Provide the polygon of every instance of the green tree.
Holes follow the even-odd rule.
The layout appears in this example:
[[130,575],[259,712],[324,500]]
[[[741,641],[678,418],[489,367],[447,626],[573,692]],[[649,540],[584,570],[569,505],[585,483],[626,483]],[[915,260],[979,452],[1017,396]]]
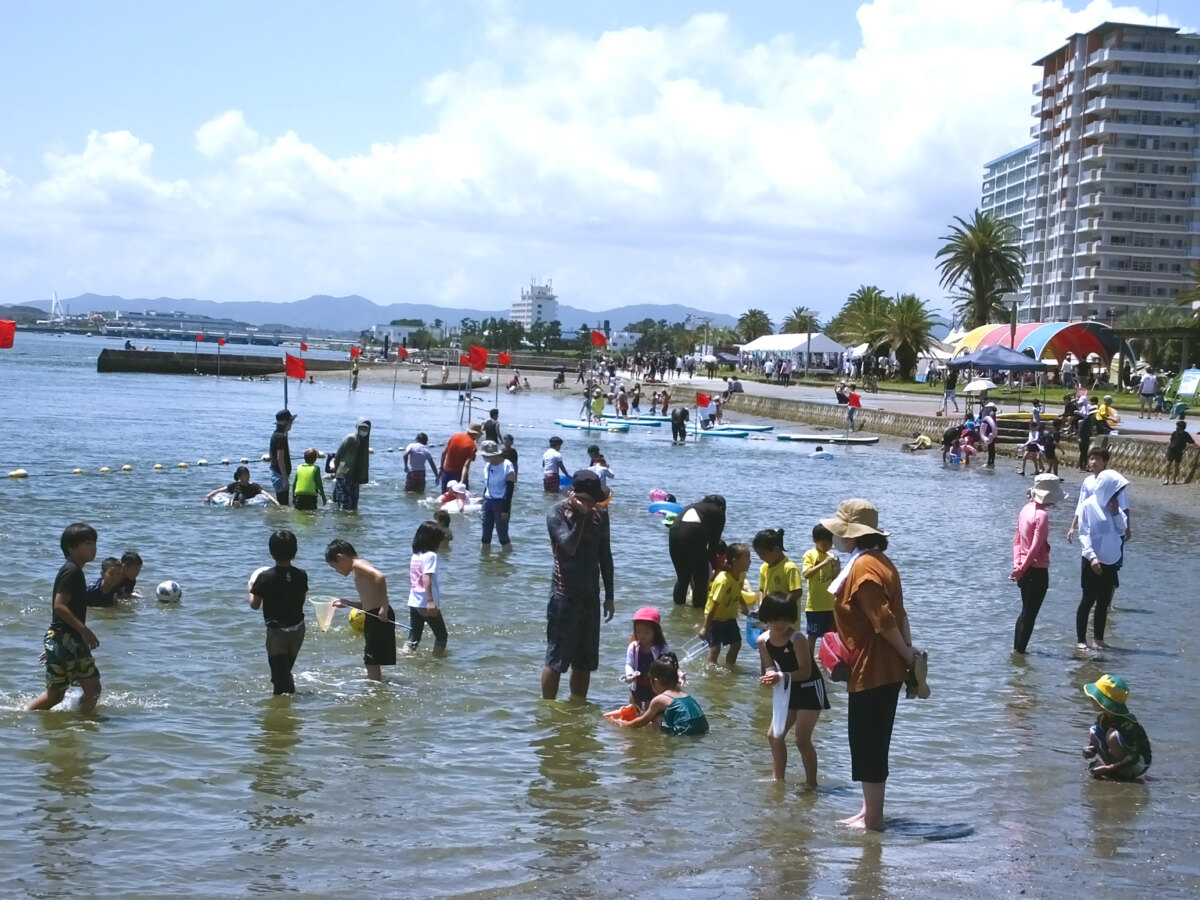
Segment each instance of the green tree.
[[740,316],[736,326],[736,330],[743,343],[748,343],[759,337],[774,333],[774,327],[766,312],[760,309],[750,309]]
[[[1120,319],[1117,330],[1120,332],[1125,329],[1162,329],[1179,327],[1189,325],[1193,320],[1179,307],[1160,304],[1155,304],[1127,314]],[[1173,341],[1164,341],[1154,337],[1143,338],[1134,336],[1129,339],[1132,347],[1142,359],[1157,371],[1177,365],[1179,360]]]
[[424,350],[428,350],[434,345],[434,338],[431,332],[425,328],[418,328],[409,335],[408,342],[409,349]]
[[1025,254],[1020,245],[1020,235],[1012,225],[995,216],[975,209],[970,222],[955,216],[956,223],[942,240],[946,243],[936,252],[943,288],[951,291],[966,328],[973,329],[992,321],[1005,322],[1009,314],[1003,300],[1005,294],[1018,292],[1022,286]]
[[781,333],[790,334],[797,334],[818,333],[822,330],[816,312],[804,306],[796,306],[780,326]]
[[424,327],[425,323],[423,319],[408,318],[394,319],[390,323],[391,326],[402,327]]
[[825,333],[844,345],[853,346],[865,343],[872,347],[878,344],[886,330],[891,312],[892,302],[877,286],[863,285],[849,295],[842,308],[826,327]]
[[895,355],[901,380],[912,380],[920,354],[930,349],[933,343],[932,330],[934,324],[925,302],[912,294],[904,294],[890,302],[883,331],[873,349],[879,349],[885,346]]
[[562,339],[561,324],[555,320],[550,322],[540,321],[534,322],[527,334],[528,339],[537,353],[543,353],[552,346],[557,345]]

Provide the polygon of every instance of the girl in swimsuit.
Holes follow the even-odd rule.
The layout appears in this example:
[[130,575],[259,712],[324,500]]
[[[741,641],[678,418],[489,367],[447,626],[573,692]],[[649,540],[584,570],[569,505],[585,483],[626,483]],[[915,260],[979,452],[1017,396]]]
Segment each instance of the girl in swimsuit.
[[762,675],[760,683],[771,688],[782,678],[788,678],[790,685],[789,708],[783,732],[777,736],[769,726],[767,737],[771,749],[773,777],[778,781],[784,781],[787,757],[786,732],[795,725],[797,746],[803,762],[807,787],[814,788],[817,783],[818,758],[811,738],[821,710],[829,708],[824,679],[814,661],[807,637],[793,627],[799,616],[799,609],[795,597],[782,593],[770,593],[763,598],[758,611],[759,620],[766,628],[758,639]]
[[663,731],[675,735],[702,735],[709,731],[708,721],[698,703],[680,687],[680,675],[678,661],[673,653],[667,652],[650,665],[650,682],[655,695],[644,712],[640,715],[627,721],[617,718],[610,719],[620,727],[639,728],[658,720]]

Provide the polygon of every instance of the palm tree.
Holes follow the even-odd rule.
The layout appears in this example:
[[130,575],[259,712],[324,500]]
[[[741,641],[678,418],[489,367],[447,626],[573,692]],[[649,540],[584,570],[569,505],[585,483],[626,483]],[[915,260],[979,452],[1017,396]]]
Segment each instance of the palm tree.
[[[1123,316],[1120,320],[1120,328],[1139,329],[1164,329],[1185,326],[1191,322],[1190,317],[1180,308],[1169,305],[1155,304]],[[1139,356],[1156,371],[1161,370],[1169,361],[1174,362],[1174,354],[1168,355],[1162,341],[1158,338],[1147,338],[1131,337],[1131,343]],[[1184,291],[1180,291],[1179,296],[1183,296]]]
[[1200,293],[1200,264],[1188,270],[1189,284],[1178,292],[1175,302],[1181,306],[1191,305],[1196,312],[1196,316],[1200,316]]
[[991,320],[1004,321],[1008,315],[1002,295],[1019,291],[1022,285],[1025,254],[1019,243],[1019,233],[1012,225],[990,214],[982,213],[976,208],[969,223],[955,216],[957,224],[941,239],[945,242],[936,254],[943,288],[954,292],[957,307],[963,314],[965,328],[971,329],[986,324]]
[[841,343],[851,346],[865,343],[873,347],[881,340],[891,313],[892,302],[877,286],[862,286],[850,295],[836,317],[826,327],[826,333]]
[[781,325],[781,333],[790,334],[798,334],[819,333],[821,329],[816,312],[804,306],[796,306]]
[[774,333],[774,327],[766,312],[760,309],[750,309],[739,317],[736,327],[736,331],[744,343],[748,343],[762,336]]
[[911,380],[914,375],[919,355],[929,350],[933,343],[932,331],[933,323],[925,302],[912,294],[903,294],[892,301],[887,316],[885,327],[877,345],[886,344],[896,358],[901,380]]

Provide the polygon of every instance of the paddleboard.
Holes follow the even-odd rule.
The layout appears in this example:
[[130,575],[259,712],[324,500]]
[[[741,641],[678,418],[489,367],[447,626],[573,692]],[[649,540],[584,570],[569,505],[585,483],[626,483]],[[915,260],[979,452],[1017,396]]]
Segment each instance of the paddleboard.
[[554,424],[562,427],[579,429],[591,431],[604,431],[618,433],[624,433],[629,431],[629,424],[623,423],[602,421],[598,423],[579,420],[555,419]]
[[742,430],[750,432],[762,433],[773,431],[773,426],[767,425],[749,425],[741,424],[727,423],[719,425],[713,427],[717,430]]
[[652,427],[657,428],[662,427],[663,422],[654,420],[644,420],[636,418],[626,417],[612,417],[604,421],[620,424],[624,424],[639,427]]
[[847,436],[843,434],[812,434],[783,433],[776,435],[777,440],[799,442],[856,445],[876,444],[879,440],[879,436]]
[[716,428],[712,429],[691,429],[688,434],[706,437],[715,437],[744,438],[748,437],[749,432],[744,430],[736,430],[725,428],[719,429]]

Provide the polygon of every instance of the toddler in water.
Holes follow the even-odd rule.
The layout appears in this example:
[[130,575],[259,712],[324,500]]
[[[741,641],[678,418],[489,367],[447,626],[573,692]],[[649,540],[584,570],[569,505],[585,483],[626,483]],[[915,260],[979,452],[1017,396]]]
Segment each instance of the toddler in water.
[[120,561],[122,566],[122,579],[116,589],[117,599],[140,598],[141,594],[136,589],[136,580],[142,570],[143,562],[139,554],[133,550],[127,550],[122,556]]
[[644,712],[635,718],[627,720],[613,717],[609,720],[622,727],[640,728],[655,721],[660,721],[662,730],[673,735],[702,735],[708,732],[709,726],[706,718],[698,703],[680,687],[680,675],[678,661],[674,654],[667,652],[652,663],[649,672],[650,683],[653,696]]
[[406,652],[412,652],[416,650],[426,625],[433,631],[435,640],[433,657],[445,656],[448,634],[441,609],[442,600],[438,575],[438,550],[445,536],[441,527],[434,521],[426,521],[419,526],[412,542],[412,554],[410,562],[410,592],[408,600],[410,616],[410,635],[405,647]]
[[123,569],[120,559],[113,557],[108,557],[101,562],[101,576],[86,590],[86,605],[90,607],[111,607],[116,605],[116,591],[122,577]]
[[654,607],[642,607],[635,612],[633,618],[633,636],[627,651],[624,680],[628,683],[631,696],[631,702],[640,712],[644,712],[654,695],[650,680],[650,670],[652,663],[668,652],[668,646],[661,628],[661,616]]
[[467,487],[460,481],[452,480],[447,483],[447,490],[438,498],[438,502],[443,508],[450,507],[461,511],[473,501]]
[[722,646],[728,646],[726,665],[733,666],[739,653],[742,641],[738,620],[739,611],[745,613],[749,611],[742,596],[742,585],[750,565],[750,547],[742,543],[732,543],[726,548],[725,555],[727,563],[716,575],[711,584],[705,610],[705,621],[698,634],[700,638],[706,639],[710,648],[708,658],[710,663],[716,663]]
[[1089,745],[1083,749],[1084,757],[1091,760],[1089,770],[1093,777],[1114,780],[1133,780],[1144,774],[1150,766],[1152,757],[1150,742],[1144,730],[1126,706],[1129,690],[1125,680],[1118,676],[1104,675],[1095,683],[1086,685],[1083,690],[1101,710],[1089,732]]
[[811,738],[821,710],[829,708],[824,679],[814,661],[808,641],[793,626],[799,615],[798,605],[793,597],[780,593],[771,593],[764,598],[759,609],[759,618],[766,628],[758,640],[762,675],[761,684],[772,687],[781,679],[787,678],[789,686],[788,712],[782,733],[775,735],[773,726],[768,729],[767,736],[771,751],[773,778],[778,781],[784,781],[787,758],[786,732],[795,725],[797,747],[802,758],[807,786],[815,787],[817,782],[818,758]]

